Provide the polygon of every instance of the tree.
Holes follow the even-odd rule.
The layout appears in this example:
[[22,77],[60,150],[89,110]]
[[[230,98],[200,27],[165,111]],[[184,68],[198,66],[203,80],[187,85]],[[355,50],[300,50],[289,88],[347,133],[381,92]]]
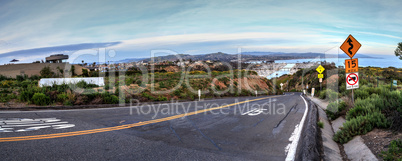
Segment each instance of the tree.
[[401,42],[397,44],[399,45],[398,46],[396,50],[395,49],[395,54],[398,58],[399,57],[400,60],[402,60],[402,42]]
[[55,73],[51,70],[50,66],[46,66],[40,71],[41,77],[45,78],[49,78],[53,77]]
[[72,65],[71,66],[70,73],[71,71],[73,77],[74,76],[76,75],[75,71],[75,67],[76,66]]
[[82,74],[83,72],[82,76],[87,77],[89,77],[89,74],[87,69],[82,69]]

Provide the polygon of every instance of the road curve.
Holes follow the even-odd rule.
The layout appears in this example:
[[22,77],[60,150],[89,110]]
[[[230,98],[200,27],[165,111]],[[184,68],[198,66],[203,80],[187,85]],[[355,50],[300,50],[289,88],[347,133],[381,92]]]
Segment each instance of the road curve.
[[190,102],[174,102],[165,104],[95,109],[24,111],[0,111],[0,155],[3,160],[103,160],[222,160],[284,160],[287,156],[287,148],[291,147],[291,137],[296,125],[299,125],[306,109],[305,102],[299,93],[289,93],[285,95],[253,97],[230,98]]

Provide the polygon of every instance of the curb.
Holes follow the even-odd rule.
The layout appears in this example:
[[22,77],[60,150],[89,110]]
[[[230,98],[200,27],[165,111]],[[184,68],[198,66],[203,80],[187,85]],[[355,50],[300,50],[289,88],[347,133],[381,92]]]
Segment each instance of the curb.
[[322,152],[321,133],[321,132],[317,124],[318,116],[317,106],[307,97],[304,96],[308,102],[310,107],[307,116],[307,120],[306,125],[302,130],[302,134],[300,143],[298,149],[299,149],[297,153],[296,160],[321,160],[322,156],[321,157]]
[[[336,133],[346,120],[340,117],[335,120],[331,121],[330,121],[326,119],[326,121],[331,122],[330,126],[332,131],[325,134],[329,136],[322,135],[322,139],[326,139],[326,144],[323,140],[324,152],[324,158],[322,159],[331,160],[340,160],[345,159],[354,161],[361,160],[378,160],[378,159],[364,143],[360,136],[355,136],[352,140],[345,144],[339,144],[333,141],[332,138],[335,133]],[[341,155],[346,155],[347,158],[343,158],[340,154],[341,150],[345,153]],[[322,107],[320,106],[320,107],[322,111],[325,116],[326,117],[324,110],[327,107]],[[324,116],[320,118],[325,119]],[[339,146],[337,148],[335,144]],[[315,103],[320,104],[320,102]],[[317,100],[320,101],[322,100]]]

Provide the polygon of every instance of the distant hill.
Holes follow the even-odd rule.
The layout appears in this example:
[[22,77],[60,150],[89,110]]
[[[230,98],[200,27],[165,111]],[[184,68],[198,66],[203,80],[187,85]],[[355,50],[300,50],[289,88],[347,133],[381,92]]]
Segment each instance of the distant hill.
[[[349,57],[345,54],[334,54],[312,53],[293,53],[271,52],[242,52],[240,55],[243,61],[251,61],[260,60],[264,61],[271,60],[276,60],[299,59],[306,59],[319,57],[334,58],[338,57],[341,58],[345,58]],[[182,54],[175,55],[159,56],[154,58],[155,62],[166,61],[175,61],[180,58],[184,60],[188,60],[199,61],[197,60],[206,61],[204,60],[216,61],[229,62],[229,61],[238,59],[239,54],[230,54],[219,52],[215,53],[205,54],[196,55]],[[125,63],[142,61],[147,62],[151,61],[151,58],[131,58],[118,61],[117,62],[121,63]],[[361,54],[357,54],[355,58],[377,58]]]
[[129,59],[118,60],[120,61],[115,61],[115,63],[128,63],[141,61],[147,58],[127,58]]
[[[336,58],[335,57],[343,58],[347,58],[349,57],[345,54],[333,54],[315,53],[310,53],[312,52],[306,53],[292,53],[274,52],[243,52],[242,55],[246,55],[265,56],[273,56],[282,57],[280,56],[287,57],[291,56],[298,57],[304,57],[308,58],[319,57]],[[372,57],[367,55],[361,54],[356,54],[355,58],[375,58],[377,57]]]

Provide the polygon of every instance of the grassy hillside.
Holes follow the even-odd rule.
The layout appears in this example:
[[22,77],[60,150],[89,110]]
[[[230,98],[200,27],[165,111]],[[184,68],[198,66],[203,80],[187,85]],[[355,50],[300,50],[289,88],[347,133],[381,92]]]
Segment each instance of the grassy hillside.
[[97,104],[106,104],[127,103],[132,99],[136,99],[141,102],[152,101],[185,100],[194,100],[198,98],[198,90],[202,91],[202,98],[216,98],[232,96],[254,96],[256,90],[261,94],[275,94],[274,89],[271,82],[266,79],[259,76],[254,72],[244,70],[236,71],[214,71],[209,75],[203,71],[149,73],[144,75],[137,72],[128,72],[124,75],[118,76],[113,72],[107,73],[105,79],[105,87],[100,87],[82,82],[75,85],[67,84],[40,88],[38,85],[39,76],[29,77],[19,77],[15,80],[0,76],[0,106],[5,107],[13,106],[36,105],[74,105]]

